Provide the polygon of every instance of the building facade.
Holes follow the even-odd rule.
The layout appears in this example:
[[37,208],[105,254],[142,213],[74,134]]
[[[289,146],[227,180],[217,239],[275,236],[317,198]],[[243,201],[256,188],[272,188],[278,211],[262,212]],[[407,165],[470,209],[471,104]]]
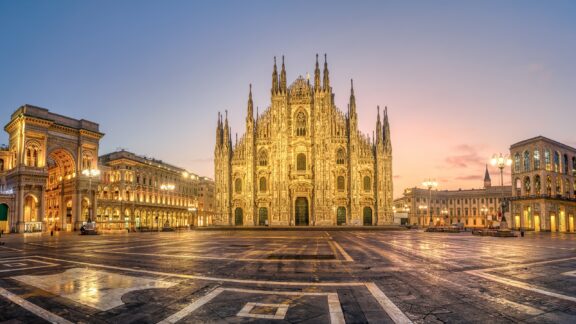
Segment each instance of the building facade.
[[511,208],[512,214],[511,227],[518,229],[524,229],[538,231],[565,232],[575,232],[574,218],[576,211],[576,149],[542,136],[539,136],[510,145],[510,155],[513,162],[512,167],[512,178],[513,184]]
[[394,200],[394,212],[407,215],[409,225],[430,226],[446,226],[456,224],[460,224],[466,227],[475,228],[487,227],[494,221],[499,220],[501,200],[510,198],[511,186],[492,186],[490,176],[486,167],[483,189],[451,190],[430,190],[417,187],[406,189],[402,198]]
[[275,60],[272,75],[271,104],[263,113],[254,115],[251,86],[247,105],[246,132],[233,143],[227,115],[218,117],[215,152],[215,169],[216,213],[213,224],[238,226],[291,225],[303,226],[326,225],[377,225],[392,224],[392,148],[386,108],[381,120],[379,108],[375,133],[372,140],[358,130],[358,124],[354,91],[352,86],[346,115],[335,105],[326,61],[321,75],[317,56],[313,84],[307,79],[299,77],[288,87],[284,59],[279,76]]
[[[209,192],[213,185],[212,179],[197,176],[163,162],[138,156],[130,152],[122,151],[111,153],[98,158],[99,140],[103,137],[98,124],[84,119],[78,120],[53,113],[44,108],[26,105],[15,110],[4,130],[9,134],[9,146],[0,147],[0,232],[34,232],[54,230],[75,231],[89,220],[95,220],[101,229],[159,229],[163,227],[174,227],[198,224],[197,216],[202,215],[201,224],[210,224],[213,211],[213,195],[208,195],[199,200],[199,189]],[[86,170],[101,170],[98,176],[88,176]]]
[[211,218],[197,217],[212,210],[205,210],[206,201],[200,206],[200,192],[207,183],[214,183],[210,179],[198,176],[180,168],[156,159],[141,156],[122,150],[103,155],[99,158],[101,174],[97,187],[98,206],[95,219],[100,229],[159,230],[163,228],[174,228],[203,225],[207,225],[211,222]]

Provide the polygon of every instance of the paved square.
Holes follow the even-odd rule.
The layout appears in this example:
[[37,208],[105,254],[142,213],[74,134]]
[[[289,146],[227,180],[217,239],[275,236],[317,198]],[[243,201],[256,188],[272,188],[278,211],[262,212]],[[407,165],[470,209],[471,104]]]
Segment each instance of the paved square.
[[121,322],[155,323],[280,321],[306,323],[515,322],[550,323],[576,323],[576,236],[545,233],[529,233],[523,238],[476,237],[468,233],[455,234],[427,233],[419,231],[197,231],[171,233],[135,233],[86,237],[67,234],[24,241],[21,236],[8,236],[9,256],[0,261],[0,320],[50,321],[59,323],[80,322]]

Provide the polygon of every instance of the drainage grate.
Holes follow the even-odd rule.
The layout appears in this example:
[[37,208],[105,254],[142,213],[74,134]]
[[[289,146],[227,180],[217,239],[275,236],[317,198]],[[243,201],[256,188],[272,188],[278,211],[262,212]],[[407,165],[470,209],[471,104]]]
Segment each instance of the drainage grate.
[[337,258],[332,254],[326,255],[313,255],[291,254],[272,254],[267,257],[269,259],[278,259],[299,260],[333,260]]

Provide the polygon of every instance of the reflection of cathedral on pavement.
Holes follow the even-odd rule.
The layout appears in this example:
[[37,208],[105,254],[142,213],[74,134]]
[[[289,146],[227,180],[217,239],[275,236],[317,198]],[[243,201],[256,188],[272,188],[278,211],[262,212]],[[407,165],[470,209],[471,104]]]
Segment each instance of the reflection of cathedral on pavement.
[[254,115],[251,88],[249,94],[246,122],[246,133],[233,144],[227,113],[224,119],[219,115],[217,126],[215,154],[216,212],[214,223],[220,225],[377,225],[392,224],[392,152],[387,109],[382,120],[378,109],[375,135],[371,138],[359,132],[354,91],[352,86],[349,101],[348,111],[345,115],[334,104],[334,95],[331,88],[327,63],[325,61],[322,79],[317,57],[313,83],[300,76],[287,88],[286,72],[283,59],[280,76],[275,63],[272,75],[271,106],[262,113]]

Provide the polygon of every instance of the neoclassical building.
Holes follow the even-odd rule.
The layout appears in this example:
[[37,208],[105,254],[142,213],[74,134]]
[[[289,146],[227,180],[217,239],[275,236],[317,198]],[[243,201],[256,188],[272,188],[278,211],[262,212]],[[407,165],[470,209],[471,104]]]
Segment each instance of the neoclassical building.
[[536,231],[575,232],[576,196],[576,149],[543,136],[539,136],[510,145],[510,155],[513,161],[512,168],[512,179],[513,183],[511,211],[512,215],[511,226],[518,229],[522,228]]
[[[212,201],[205,203],[206,198],[202,197],[205,185],[214,182],[206,177],[200,177],[183,169],[157,159],[142,156],[123,150],[99,156],[101,174],[97,186],[97,196],[98,206],[96,210],[95,219],[100,229],[160,230],[164,228],[175,228],[193,226],[205,226],[211,223],[211,208]],[[198,203],[202,198],[202,204]]]
[[[101,230],[111,229],[158,230],[164,227],[178,227],[192,225],[209,225],[212,221],[214,202],[214,182],[209,178],[197,176],[183,169],[155,159],[141,156],[125,151],[115,152],[98,157],[99,141],[105,135],[99,131],[99,124],[83,119],[79,120],[53,113],[46,109],[25,104],[15,111],[5,128],[9,136],[9,145],[0,147],[0,230],[7,232],[30,232],[54,230],[72,231],[78,229],[89,220],[96,221]],[[88,170],[100,170],[99,174],[87,175]]]
[[405,189],[402,198],[394,200],[394,212],[407,215],[409,225],[429,226],[431,217],[433,226],[444,226],[459,223],[466,227],[476,228],[487,227],[491,221],[498,220],[502,200],[509,199],[511,194],[511,186],[492,186],[489,173],[486,166],[483,188],[473,189],[445,190],[431,190],[416,187]]
[[377,225],[392,224],[392,149],[387,109],[384,109],[382,119],[378,108],[375,132],[372,139],[358,130],[358,124],[354,91],[351,87],[348,109],[346,113],[336,107],[330,81],[328,66],[325,60],[322,76],[317,56],[313,82],[300,76],[288,87],[284,59],[278,75],[275,58],[272,75],[271,100],[270,106],[262,113],[256,112],[255,118],[251,86],[248,99],[245,134],[233,142],[227,116],[219,115],[216,129],[215,168],[216,211],[213,224],[242,226],[275,225],[317,226],[322,225]]

